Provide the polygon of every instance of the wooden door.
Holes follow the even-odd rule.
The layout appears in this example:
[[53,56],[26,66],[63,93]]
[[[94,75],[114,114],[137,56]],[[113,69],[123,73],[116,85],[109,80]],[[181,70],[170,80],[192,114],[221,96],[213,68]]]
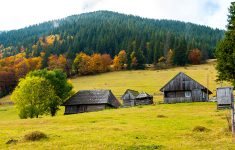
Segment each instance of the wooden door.
[[192,91],[192,101],[195,102],[202,101],[202,91],[199,89],[195,89],[193,90]]

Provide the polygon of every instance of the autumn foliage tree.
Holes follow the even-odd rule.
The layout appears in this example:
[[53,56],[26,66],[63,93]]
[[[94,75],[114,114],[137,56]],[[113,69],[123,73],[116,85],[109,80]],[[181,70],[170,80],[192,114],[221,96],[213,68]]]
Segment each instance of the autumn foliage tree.
[[172,49],[170,49],[167,54],[166,59],[166,65],[168,66],[172,66],[173,64],[173,59],[174,53]]
[[66,57],[64,55],[60,55],[59,57],[56,55],[51,55],[48,59],[48,69],[50,70],[59,69],[63,71],[66,71],[67,61]]
[[193,64],[200,64],[201,62],[202,54],[200,50],[198,49],[194,49],[190,51],[188,55],[188,57],[189,61]]
[[27,59],[25,58],[20,58],[15,60],[15,66],[14,64],[15,69],[15,73],[17,78],[19,79],[24,77],[30,70],[30,67]]
[[113,66],[114,70],[119,71],[117,70],[121,70],[122,66],[121,65],[120,60],[118,56],[115,56],[113,60]]
[[75,59],[74,60],[73,66],[74,70],[77,73],[75,74],[83,75],[87,75],[92,73],[91,64],[90,65],[91,58],[90,56],[82,52],[78,54],[77,54]]
[[101,56],[102,62],[103,72],[106,72],[110,70],[110,66],[112,63],[112,59],[110,55],[108,54],[102,54]]
[[114,71],[115,70],[121,70],[126,69],[125,65],[127,62],[127,55],[125,50],[121,50],[118,55],[115,56],[113,62]]
[[127,62],[127,55],[125,50],[121,50],[118,55],[120,63],[122,69],[125,69],[125,65]]
[[89,63],[91,67],[90,68],[92,73],[99,73],[103,72],[103,67],[101,54],[93,54],[91,57],[90,62],[91,63]]
[[14,68],[11,68],[10,67],[3,69],[3,67],[0,71],[0,97],[1,97],[7,94],[13,90],[17,83],[16,77],[15,75]]

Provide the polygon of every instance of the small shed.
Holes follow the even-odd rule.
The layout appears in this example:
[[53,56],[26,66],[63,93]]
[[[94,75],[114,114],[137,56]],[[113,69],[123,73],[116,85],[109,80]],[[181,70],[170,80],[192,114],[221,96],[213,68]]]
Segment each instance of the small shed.
[[123,106],[126,107],[130,107],[138,105],[146,105],[153,104],[153,96],[152,96],[145,92],[139,93],[138,91],[127,89],[125,93],[123,94],[121,99],[123,100]]
[[149,93],[143,92],[141,93],[136,97],[135,104],[138,105],[146,105],[153,104],[153,96],[148,94]]
[[87,112],[97,111],[102,110],[108,108],[118,108],[120,105],[120,103],[111,91],[112,90],[83,90],[79,91],[65,102],[63,105],[64,107],[65,105],[65,113],[63,114],[73,114]]
[[219,87],[220,88],[217,88],[216,92],[217,102],[217,106],[218,110],[220,108],[231,108],[231,107],[233,103],[234,98],[233,95],[233,87]]
[[164,93],[164,103],[171,103],[190,102],[199,102],[208,101],[209,95],[210,94],[212,94],[212,92],[204,86],[187,75],[185,73],[181,72],[174,77],[166,84],[159,90]]
[[134,90],[128,89],[127,89],[124,94],[123,94],[121,98],[123,101],[123,105],[128,107],[129,106],[135,106],[135,99],[139,94],[139,92]]

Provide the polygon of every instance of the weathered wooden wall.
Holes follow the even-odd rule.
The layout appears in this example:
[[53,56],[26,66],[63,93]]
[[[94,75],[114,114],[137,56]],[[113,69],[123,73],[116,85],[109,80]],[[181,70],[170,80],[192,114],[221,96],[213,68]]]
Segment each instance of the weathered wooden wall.
[[169,103],[167,104],[175,103],[179,103],[192,102],[192,99],[190,98],[183,97],[179,97],[177,98],[164,98],[164,103]]
[[123,106],[128,107],[136,106],[135,105],[135,100],[133,99],[124,99],[123,102]]
[[87,112],[97,111],[105,109],[105,106],[107,105],[103,104],[98,104],[96,105],[79,105],[65,106],[65,114],[73,114]]
[[145,98],[147,99],[142,99],[138,100],[140,99],[135,100],[136,105],[148,105],[153,104],[153,99],[151,99]]
[[232,88],[217,88],[217,94],[216,92],[217,98],[217,104],[220,105],[225,105],[223,104],[227,105],[227,104],[231,105],[233,96],[232,94],[233,94]]

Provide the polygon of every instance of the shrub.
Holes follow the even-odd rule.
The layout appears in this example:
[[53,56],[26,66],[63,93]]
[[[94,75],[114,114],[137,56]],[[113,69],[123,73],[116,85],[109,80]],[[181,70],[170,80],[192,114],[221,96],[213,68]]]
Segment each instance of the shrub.
[[163,115],[159,114],[161,115],[157,115],[157,118],[166,118],[168,116]]
[[207,132],[211,130],[207,128],[202,126],[195,126],[193,129],[194,132]]
[[38,131],[34,131],[34,132],[29,133],[24,136],[24,139],[27,141],[38,141],[42,139],[47,138],[47,135],[42,132]]
[[19,140],[11,139],[7,141],[6,144],[16,144],[18,141]]

